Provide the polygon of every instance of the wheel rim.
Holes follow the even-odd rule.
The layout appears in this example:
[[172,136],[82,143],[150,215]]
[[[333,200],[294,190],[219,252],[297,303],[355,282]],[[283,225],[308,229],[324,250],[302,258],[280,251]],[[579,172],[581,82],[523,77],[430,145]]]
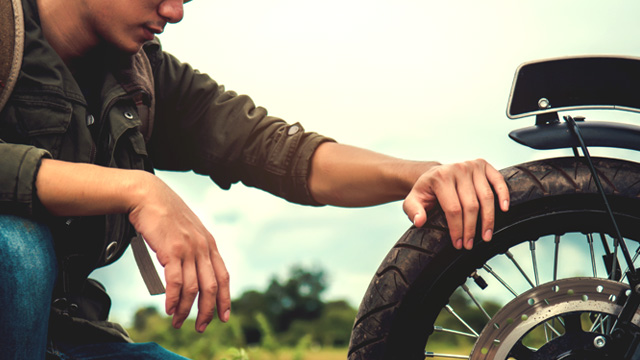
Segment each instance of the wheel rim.
[[[458,293],[464,297],[477,314],[481,314],[485,321],[481,328],[473,325],[455,306],[447,305],[434,324],[434,334],[430,338],[425,350],[426,358],[451,359],[574,359],[606,358],[608,349],[606,345],[609,330],[605,326],[613,321],[622,308],[615,300],[624,297],[629,288],[623,276],[618,282],[606,279],[608,275],[600,256],[607,251],[614,253],[618,251],[613,240],[605,235],[575,234],[545,236],[535,241],[527,241],[514,245],[503,254],[496,255],[470,276],[466,282],[458,288]],[[565,238],[573,238],[574,243],[577,237],[582,239],[582,272],[578,277],[565,275],[572,270],[563,269],[563,264],[580,262],[572,254],[570,260],[561,255]],[[485,309],[483,304],[487,297],[482,295],[477,285],[486,280],[491,288],[501,287],[501,299],[510,298],[500,303],[500,310],[496,312]],[[433,337],[442,339],[471,338],[474,344],[466,350],[442,350],[433,345]],[[571,325],[567,330],[562,324],[566,316],[575,323],[573,317],[578,316],[578,323],[581,315],[593,318],[592,328],[584,330]],[[527,337],[536,331],[545,333],[545,338],[536,344],[527,344]],[[640,327],[640,317],[637,313],[633,319],[633,324]],[[453,320],[458,326],[448,326],[441,321],[448,317],[449,325]],[[638,257],[640,251],[640,247],[635,249],[634,262]],[[606,344],[599,347],[594,344],[597,340]],[[624,263],[621,270],[623,275],[626,271]],[[570,294],[561,290],[572,290]],[[529,288],[523,291],[523,285]]]

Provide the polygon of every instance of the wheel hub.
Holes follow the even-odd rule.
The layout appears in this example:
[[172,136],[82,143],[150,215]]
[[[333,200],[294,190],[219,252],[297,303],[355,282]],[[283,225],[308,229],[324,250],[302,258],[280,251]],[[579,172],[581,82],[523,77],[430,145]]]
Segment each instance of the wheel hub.
[[552,340],[543,346],[535,352],[534,359],[547,360],[553,359],[562,360],[578,359],[583,360],[596,360],[608,358],[608,354],[605,340],[604,346],[595,346],[593,341],[601,335],[591,332],[579,332],[575,333],[568,333]]
[[[611,348],[608,337],[604,334],[605,322],[599,321],[599,328],[589,332],[582,329],[581,315],[585,313],[589,314],[598,320],[609,316],[615,318],[622,308],[618,300],[623,298],[629,289],[626,284],[604,279],[583,277],[558,280],[538,286],[520,295],[506,305],[494,316],[481,333],[471,353],[471,359],[505,359],[509,358],[536,359],[560,359],[564,360],[577,359],[600,359],[607,358]],[[538,326],[545,328],[545,333],[552,333],[551,339],[537,349],[529,347],[522,339]],[[559,333],[550,323],[556,321],[561,322],[565,333]],[[640,326],[640,313],[636,313],[631,322],[636,326]]]

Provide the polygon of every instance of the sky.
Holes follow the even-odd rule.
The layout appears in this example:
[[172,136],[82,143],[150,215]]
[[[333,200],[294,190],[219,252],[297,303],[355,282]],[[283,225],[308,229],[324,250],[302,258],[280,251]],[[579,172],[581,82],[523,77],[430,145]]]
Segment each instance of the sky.
[[[639,2],[632,0],[595,1],[591,0],[489,0],[485,1],[379,0],[236,0],[232,1],[198,0],[186,4],[184,21],[171,25],[160,36],[164,49],[213,78],[228,89],[251,96],[256,103],[268,109],[269,113],[346,143],[406,159],[431,160],[448,163],[483,157],[498,169],[539,158],[570,154],[566,151],[535,151],[517,144],[506,136],[512,130],[534,124],[532,117],[512,121],[504,115],[516,67],[530,60],[576,55],[597,54],[640,56]],[[398,202],[364,209],[316,208],[291,204],[260,191],[237,184],[228,191],[219,190],[208,178],[190,173],[157,173],[189,204],[214,236],[231,276],[232,298],[249,289],[263,290],[274,275],[283,277],[293,265],[317,266],[326,270],[330,282],[325,299],[345,299],[357,307],[381,260],[410,225]],[[93,274],[105,284],[112,297],[112,320],[128,323],[138,307],[152,305],[163,308],[164,296],[149,296],[129,251],[116,263]],[[628,112],[612,114],[587,111],[587,118],[638,123],[638,115]],[[594,154],[614,155],[639,160],[638,152],[594,150]]]

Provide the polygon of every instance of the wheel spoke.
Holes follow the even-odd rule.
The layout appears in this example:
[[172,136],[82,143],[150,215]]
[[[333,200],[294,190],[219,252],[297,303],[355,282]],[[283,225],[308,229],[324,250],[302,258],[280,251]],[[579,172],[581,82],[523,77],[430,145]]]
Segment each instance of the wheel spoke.
[[[595,258],[593,242],[593,237],[591,233],[587,233],[587,240],[589,245],[590,251],[591,260],[593,275],[595,277],[597,277],[597,268]],[[640,246],[639,249],[640,251]]]
[[470,331],[471,331],[476,338],[480,335],[469,325],[459,316],[449,304],[448,303],[445,307],[448,312],[452,315],[462,324]]
[[596,318],[594,319],[589,331],[589,332],[593,332],[600,326],[601,333],[605,333],[603,332],[604,328],[602,326],[602,322],[601,320],[602,316],[601,314],[597,314]]
[[604,325],[604,323],[607,317],[604,317],[604,318],[600,315],[601,316],[600,321],[600,329],[602,334],[606,334],[608,333],[605,328]]
[[509,291],[516,297],[518,296],[518,293],[516,292],[494,271],[493,270],[488,264],[484,264],[482,269],[484,269],[492,275],[498,281]]
[[[560,336],[562,336],[562,334],[552,325],[547,322],[544,323],[545,334],[547,330],[551,330],[552,333],[559,337]],[[547,342],[548,341],[551,339],[547,338]],[[551,338],[553,338],[552,336]]]
[[552,325],[549,325],[548,322],[545,322],[543,327],[545,335],[545,339],[547,343],[548,342],[552,339],[552,334],[550,337],[549,333],[548,328],[552,327]]
[[593,331],[598,330],[598,326],[601,334],[608,334],[609,332],[609,326],[610,322],[609,315],[598,314],[591,327],[590,332],[595,332]]
[[474,338],[477,338],[478,336],[471,333],[464,332],[450,329],[444,328],[440,326],[434,326],[434,331],[443,333],[447,333],[457,335]]
[[535,241],[531,240],[529,242],[530,246],[530,250],[532,259],[533,268],[534,272],[535,284],[537,286],[539,286],[539,276],[537,264],[536,255],[536,250]]
[[554,260],[553,277],[553,281],[556,281],[557,279],[558,261],[559,255],[560,235],[555,235],[555,239],[554,240],[555,244],[554,255]]
[[[640,247],[639,245],[633,257],[632,261],[635,265],[635,262],[640,254]],[[624,281],[626,278],[628,270],[629,272],[629,268],[627,265],[627,267],[623,273],[623,275],[621,279],[621,281]]]
[[491,317],[484,308],[475,297],[471,292],[469,288],[464,283],[461,287],[473,302],[484,315],[487,319],[487,320],[491,320]]
[[440,358],[459,359],[468,359],[471,357],[464,355],[446,354],[430,352],[425,352],[425,358]]
[[505,254],[512,262],[523,276],[530,285],[531,287],[535,287],[535,285],[533,283],[519,264],[510,251],[507,251]]

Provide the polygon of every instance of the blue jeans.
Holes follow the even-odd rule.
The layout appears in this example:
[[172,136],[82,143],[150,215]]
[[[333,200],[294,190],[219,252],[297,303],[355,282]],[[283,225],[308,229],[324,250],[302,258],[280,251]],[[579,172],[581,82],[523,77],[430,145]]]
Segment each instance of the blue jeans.
[[[57,275],[57,264],[51,232],[47,226],[35,221],[15,216],[0,214],[0,358],[10,360],[43,360],[47,351],[47,335],[51,298]],[[185,360],[185,358],[172,353],[153,343],[141,344],[116,343],[84,344],[77,346],[54,344],[54,350],[50,349],[47,359],[54,358],[65,360],[82,360],[115,359]]]
[[48,227],[24,218],[7,215],[0,215],[0,347],[4,359],[44,359],[47,339],[48,322],[52,292],[57,276],[57,266],[52,237]]
[[117,360],[121,359],[126,360],[188,360],[188,359],[168,351],[155,343],[105,343],[101,344],[94,344],[68,347],[60,344],[58,351],[52,352],[61,360]]

